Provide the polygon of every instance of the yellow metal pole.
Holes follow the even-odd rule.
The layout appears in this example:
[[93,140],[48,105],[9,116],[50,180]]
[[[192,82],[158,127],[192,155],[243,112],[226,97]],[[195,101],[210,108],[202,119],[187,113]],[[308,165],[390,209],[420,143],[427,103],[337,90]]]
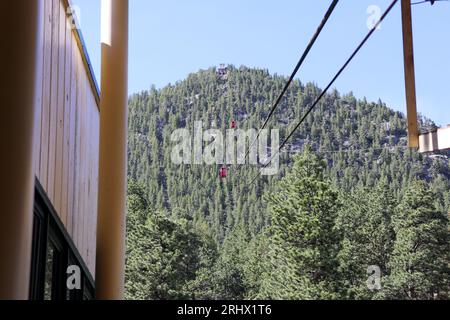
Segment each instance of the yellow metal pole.
[[125,237],[126,183],[127,157],[127,109],[128,53],[128,0],[102,0],[101,4],[102,16],[101,44],[102,48],[101,81],[100,126],[99,198],[98,213],[96,276],[96,298],[104,300],[119,300],[124,298]]
[[40,55],[38,48],[42,15],[41,11],[42,5],[41,0],[15,0],[13,1],[0,1],[0,36],[2,43],[0,58],[2,65],[0,89],[1,94],[0,121],[0,224],[0,299],[28,299],[31,256],[34,182],[33,157],[33,140],[34,122],[36,115],[35,95],[36,89],[36,72]]
[[417,114],[416,97],[415,74],[414,58],[413,39],[411,4],[411,0],[402,0],[401,4],[402,16],[403,41],[404,55],[405,83],[407,106],[408,137],[409,141],[409,148],[419,148],[419,135]]

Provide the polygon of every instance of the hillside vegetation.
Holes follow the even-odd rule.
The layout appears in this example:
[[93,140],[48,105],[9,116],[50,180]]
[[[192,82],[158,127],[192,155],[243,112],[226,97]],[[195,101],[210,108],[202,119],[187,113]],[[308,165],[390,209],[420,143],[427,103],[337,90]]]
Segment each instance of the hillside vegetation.
[[[422,155],[407,148],[406,121],[404,115],[389,108],[381,101],[374,103],[335,91],[328,94],[294,135],[281,158],[280,174],[274,176],[258,178],[254,183],[250,183],[258,172],[257,165],[230,166],[227,179],[219,178],[220,165],[176,165],[171,162],[172,143],[170,139],[174,129],[187,128],[193,132],[194,121],[203,121],[205,128],[229,129],[231,120],[235,120],[239,129],[259,129],[287,79],[263,70],[229,66],[226,78],[218,76],[214,68],[189,75],[184,81],[131,96],[129,100],[129,186],[127,228],[128,233],[126,283],[127,297],[138,299],[443,299],[449,298],[450,252],[448,212],[450,208],[450,176],[449,153]],[[289,133],[308,107],[321,92],[315,84],[294,81],[268,127],[279,129],[281,140]],[[422,129],[433,127],[432,120],[421,119]]]

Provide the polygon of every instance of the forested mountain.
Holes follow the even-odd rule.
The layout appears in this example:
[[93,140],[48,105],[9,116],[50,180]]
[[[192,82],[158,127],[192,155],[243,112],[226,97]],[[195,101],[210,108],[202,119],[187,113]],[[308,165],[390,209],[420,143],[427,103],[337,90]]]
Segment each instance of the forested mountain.
[[[131,96],[129,100],[129,173],[130,184],[127,228],[128,232],[126,285],[128,298],[151,299],[231,299],[276,298],[282,299],[385,298],[418,299],[449,298],[449,241],[448,214],[450,207],[450,176],[449,153],[422,155],[407,148],[406,121],[404,115],[389,108],[380,101],[374,103],[335,91],[328,94],[294,135],[282,156],[279,175],[259,178],[251,183],[258,171],[257,165],[230,166],[226,180],[219,177],[220,165],[174,165],[171,160],[172,147],[171,135],[176,128],[188,128],[193,132],[194,121],[204,121],[204,129],[217,128],[226,131],[234,119],[239,129],[259,128],[287,79],[263,70],[229,66],[226,75],[218,75],[214,68],[189,75],[184,81]],[[269,125],[280,130],[280,138],[287,136],[306,109],[322,91],[315,84],[294,81]],[[368,266],[377,266],[381,272],[381,288],[368,289]],[[423,130],[435,126],[430,120],[420,119]]]

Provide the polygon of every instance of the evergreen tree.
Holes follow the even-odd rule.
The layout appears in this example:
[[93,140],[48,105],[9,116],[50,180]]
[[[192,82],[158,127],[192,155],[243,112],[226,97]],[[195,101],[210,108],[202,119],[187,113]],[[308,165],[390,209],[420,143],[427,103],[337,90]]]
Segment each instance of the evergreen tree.
[[339,237],[335,229],[335,222],[339,206],[337,192],[333,190],[324,174],[326,163],[307,148],[303,155],[295,159],[292,170],[279,184],[280,190],[267,196],[272,222],[270,229],[271,235],[272,254],[270,256],[273,269],[268,272],[269,279],[265,283],[263,296],[268,298],[285,299],[325,299],[336,298],[337,256],[339,245]]
[[[301,152],[306,146],[310,146],[308,153],[319,165],[310,170],[286,170],[293,165],[293,158],[282,153],[280,175],[250,183],[259,170],[253,166],[230,167],[228,179],[219,179],[217,166],[191,165],[174,165],[171,160],[171,134],[175,129],[186,128],[192,133],[195,121],[203,121],[205,130],[212,126],[225,132],[233,118],[239,129],[258,128],[267,116],[267,110],[288,80],[265,70],[228,66],[227,78],[218,77],[214,68],[191,74],[184,80],[157,90],[154,86],[149,91],[131,95],[129,102],[129,121],[128,170],[129,178],[145,186],[130,185],[127,224],[128,237],[127,254],[127,297],[140,299],[175,298],[203,299],[220,298],[344,298],[357,299],[381,297],[366,287],[368,265],[377,265],[382,269],[383,283],[390,277],[394,260],[403,254],[401,250],[394,251],[394,243],[399,234],[393,231],[392,211],[398,216],[403,209],[393,209],[398,201],[405,202],[405,192],[416,178],[426,180],[435,194],[431,211],[450,213],[450,153],[423,155],[407,149],[406,117],[401,113],[391,110],[381,101],[375,103],[355,98],[352,93],[342,95],[336,90],[328,94],[295,133],[286,149],[291,152]],[[292,83],[269,125],[280,130],[283,139],[322,90],[312,83],[304,84],[297,80]],[[433,123],[427,119],[419,119],[423,126],[433,127]],[[339,190],[339,197],[344,206],[340,208],[333,189]],[[325,248],[322,244],[332,239],[333,245]],[[429,237],[434,229],[421,230]],[[269,194],[270,202],[263,200],[262,194]],[[320,154],[324,162],[319,161],[314,154]],[[438,287],[438,292],[445,292],[448,288]],[[332,227],[337,213],[336,230]],[[388,296],[394,299],[396,291]],[[277,184],[285,176],[284,182]]]
[[370,290],[367,285],[367,271],[370,266],[376,266],[385,274],[389,273],[388,265],[393,246],[394,233],[391,224],[391,218],[396,206],[392,193],[387,181],[382,180],[375,189],[360,188],[351,194],[342,194],[342,201],[344,205],[339,214],[337,221],[338,232],[343,236],[341,249],[339,253],[340,272],[343,296],[350,299],[371,299],[376,295],[376,291]]
[[447,214],[436,209],[434,202],[436,196],[425,182],[415,181],[407,191],[396,211],[393,220],[396,237],[393,254],[389,263],[391,274],[387,277],[385,287],[380,297],[391,299],[435,299],[448,298],[448,294],[450,274],[449,266],[450,256],[450,246],[448,228],[448,218]]
[[[185,218],[179,218],[175,220],[166,213],[151,210],[145,201],[143,189],[134,183],[130,183],[128,201],[127,232],[128,230],[126,261],[126,291],[128,299],[152,300],[157,299],[185,299],[208,298],[199,288],[200,281],[198,277],[203,275],[205,271],[212,268],[216,257],[216,250],[215,243],[209,238],[203,234],[198,233],[189,220]],[[179,212],[177,216],[183,216]]]
[[244,266],[246,259],[246,245],[249,241],[249,237],[246,231],[242,228],[236,228],[226,238],[223,245],[220,256],[214,269],[214,282],[215,292],[218,294],[216,298],[224,300],[241,300],[245,298],[247,290],[247,284],[244,277]]

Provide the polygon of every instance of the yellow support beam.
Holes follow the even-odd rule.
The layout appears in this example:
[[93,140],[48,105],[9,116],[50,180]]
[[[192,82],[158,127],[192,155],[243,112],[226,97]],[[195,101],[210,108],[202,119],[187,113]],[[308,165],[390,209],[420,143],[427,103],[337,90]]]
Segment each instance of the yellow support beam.
[[2,50],[0,50],[0,60],[2,64],[0,94],[1,98],[0,133],[0,201],[1,205],[0,214],[0,300],[24,300],[28,299],[31,259],[34,190],[33,149],[34,128],[39,111],[36,101],[36,78],[39,62],[42,56],[37,47],[42,43],[42,4],[41,0],[16,0],[12,1],[0,1],[0,36],[2,43]]
[[96,298],[104,300],[121,300],[124,296],[125,241],[126,182],[127,164],[127,146],[128,60],[128,0],[102,0],[102,29],[101,42],[102,52],[101,75],[100,119],[100,143],[98,213],[96,279]]
[[403,37],[404,59],[405,83],[407,106],[408,139],[409,148],[419,148],[419,136],[416,101],[416,95],[415,74],[413,40],[412,20],[411,7],[411,0],[402,0],[401,3],[402,21]]

